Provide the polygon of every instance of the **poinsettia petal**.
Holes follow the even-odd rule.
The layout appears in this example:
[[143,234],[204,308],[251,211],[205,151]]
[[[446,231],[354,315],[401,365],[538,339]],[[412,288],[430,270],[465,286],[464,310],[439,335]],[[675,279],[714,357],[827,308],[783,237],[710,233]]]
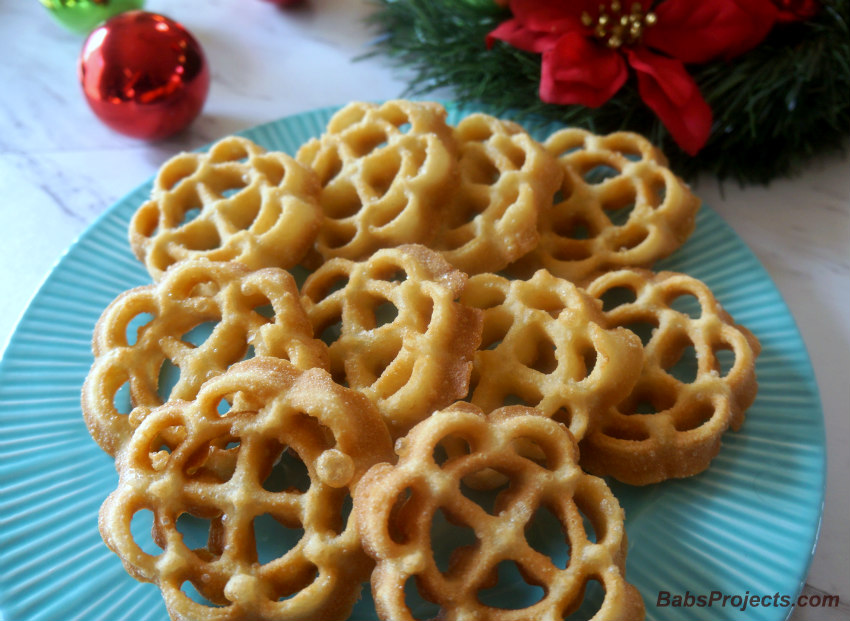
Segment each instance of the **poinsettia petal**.
[[644,42],[647,46],[686,63],[702,63],[718,58],[730,59],[751,49],[763,40],[776,21],[778,10],[771,0],[666,0],[653,9],[657,17],[656,23],[644,29]]
[[578,29],[582,27],[580,19],[582,12],[596,5],[595,0],[572,0],[568,3],[561,0],[511,0],[510,6],[513,16],[530,29],[540,33],[557,33],[561,34],[569,30]]
[[710,134],[712,122],[712,111],[702,96],[696,83],[687,72],[682,62],[655,54],[645,49],[636,48],[627,50],[629,64],[635,69],[638,80],[638,90],[643,100],[656,114],[668,130],[675,141],[688,154],[695,155],[705,144]]
[[626,64],[621,54],[589,40],[577,32],[569,32],[560,38],[555,46],[543,53],[541,68],[540,96],[543,101],[560,104],[578,104],[590,107],[598,107],[610,99],[625,83],[628,73]]
[[500,40],[512,46],[525,51],[540,53],[554,45],[561,34],[553,34],[546,36],[527,28],[518,19],[510,19],[501,24],[489,33],[486,38],[486,44],[489,49],[496,40]]

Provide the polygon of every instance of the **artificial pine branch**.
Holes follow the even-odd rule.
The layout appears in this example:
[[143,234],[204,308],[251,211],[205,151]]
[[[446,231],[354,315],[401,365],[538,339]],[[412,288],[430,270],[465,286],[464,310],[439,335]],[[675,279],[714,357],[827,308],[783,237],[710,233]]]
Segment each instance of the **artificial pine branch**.
[[714,127],[707,145],[693,158],[680,150],[661,123],[639,98],[634,77],[610,101],[598,108],[546,104],[539,99],[540,57],[498,42],[489,50],[484,44],[486,34],[511,15],[491,0],[375,0],[376,8],[369,21],[381,33],[373,52],[387,55],[394,64],[409,71],[407,96],[421,96],[439,89],[450,89],[459,103],[482,105],[493,113],[513,117],[532,129],[553,122],[579,126],[601,133],[625,129],[642,133],[665,150],[675,171],[689,179],[706,170],[723,179],[735,179],[742,183],[762,183],[798,172],[811,156],[844,149],[850,132],[850,0],[821,0],[821,10],[810,21],[779,24],[758,47],[732,61],[718,61],[688,68],[714,113]]

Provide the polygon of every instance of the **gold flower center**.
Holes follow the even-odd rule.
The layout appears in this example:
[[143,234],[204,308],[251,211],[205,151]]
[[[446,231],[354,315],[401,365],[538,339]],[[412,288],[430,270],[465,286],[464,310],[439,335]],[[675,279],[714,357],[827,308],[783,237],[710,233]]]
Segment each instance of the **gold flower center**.
[[624,12],[623,7],[618,0],[613,0],[609,5],[599,4],[598,16],[594,19],[587,11],[582,12],[581,19],[583,24],[588,28],[592,27],[594,36],[605,42],[608,47],[615,48],[628,44],[634,44],[640,41],[645,28],[649,27],[656,23],[656,15],[652,12],[644,12],[642,5],[638,2],[633,2],[628,13]]

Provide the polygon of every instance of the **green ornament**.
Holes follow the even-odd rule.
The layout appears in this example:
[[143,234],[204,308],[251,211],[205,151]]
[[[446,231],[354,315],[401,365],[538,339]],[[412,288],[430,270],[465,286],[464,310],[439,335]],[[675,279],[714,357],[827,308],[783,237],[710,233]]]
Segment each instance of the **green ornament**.
[[120,13],[143,8],[145,0],[41,0],[42,4],[47,8],[56,21],[69,30],[84,35],[89,33],[99,24],[109,18]]

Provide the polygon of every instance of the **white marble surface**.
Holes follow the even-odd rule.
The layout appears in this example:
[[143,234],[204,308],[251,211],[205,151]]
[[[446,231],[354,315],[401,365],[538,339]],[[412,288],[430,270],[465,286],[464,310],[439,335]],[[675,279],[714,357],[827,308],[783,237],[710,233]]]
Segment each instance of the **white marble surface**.
[[[189,130],[164,142],[148,144],[115,134],[95,119],[84,101],[76,76],[76,61],[83,39],[58,27],[35,0],[0,0],[0,45],[4,51],[0,74],[0,216],[4,233],[0,251],[0,346],[4,345],[20,314],[64,249],[108,206],[154,173],[163,160],[178,151],[196,147],[227,134],[292,113],[358,99],[385,99],[400,96],[405,84],[378,59],[353,63],[353,57],[363,52],[371,36],[359,21],[369,8],[360,0],[312,0],[306,9],[285,12],[259,0],[149,0],[147,7],[183,22],[204,45],[212,71],[212,86],[204,113]],[[729,222],[762,261],[790,307],[809,350],[821,392],[826,419],[829,472],[821,538],[808,579],[811,588],[841,596],[842,610],[797,610],[794,621],[850,618],[850,448],[850,381],[850,181],[847,158],[834,157],[813,163],[801,176],[762,187],[742,188],[705,179],[696,187],[701,196]]]

